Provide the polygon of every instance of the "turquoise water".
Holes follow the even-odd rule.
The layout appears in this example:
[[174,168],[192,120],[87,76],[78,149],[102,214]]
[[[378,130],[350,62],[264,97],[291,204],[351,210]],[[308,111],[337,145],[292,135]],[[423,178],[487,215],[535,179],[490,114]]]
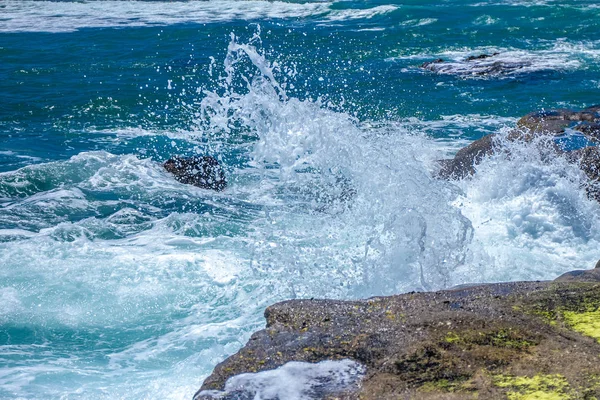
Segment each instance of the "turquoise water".
[[[389,1],[281,2],[220,0],[177,2],[100,1],[62,2],[0,0],[0,399],[189,399],[215,365],[243,345],[253,331],[263,326],[263,307],[280,300],[303,297],[351,298],[444,288],[461,283],[553,278],[571,269],[592,267],[599,256],[599,205],[585,197],[580,170],[559,158],[548,164],[533,147],[514,143],[511,159],[499,154],[483,162],[474,178],[451,183],[435,179],[436,161],[489,132],[507,133],[521,115],[540,109],[590,106],[600,102],[600,8],[592,1]],[[224,164],[230,185],[223,194],[179,184],[160,167],[172,155],[212,154]],[[417,67],[440,57],[463,68],[466,56],[497,53],[502,61],[520,63],[516,71],[488,76],[437,74]],[[349,200],[343,195],[349,185],[356,194]]]

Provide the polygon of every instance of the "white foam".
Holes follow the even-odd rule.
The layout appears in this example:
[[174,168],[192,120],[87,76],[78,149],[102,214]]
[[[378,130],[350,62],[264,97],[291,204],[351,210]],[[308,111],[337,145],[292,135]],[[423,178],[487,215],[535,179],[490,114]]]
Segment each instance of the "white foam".
[[0,309],[0,322],[3,316],[15,313],[21,310],[22,306],[21,302],[19,299],[19,293],[15,288],[11,287],[0,287],[0,302],[2,302],[2,306]]
[[335,22],[352,20],[359,19],[370,19],[376,16],[386,14],[394,11],[398,9],[398,6],[392,5],[382,5],[371,8],[359,9],[333,10],[327,15],[326,20]]
[[426,18],[422,19],[414,19],[408,20],[401,22],[401,25],[408,26],[423,26],[432,24],[438,21],[436,18]]
[[0,0],[2,12],[0,27],[0,32],[69,32],[84,28],[110,28],[115,27],[165,25],[180,23],[217,23],[236,20],[283,19],[316,17],[323,21],[342,21],[360,19],[369,19],[396,10],[397,6],[385,5],[364,9],[351,9],[339,10],[330,8],[332,2],[309,2],[301,3],[282,1],[265,1],[253,0],[243,1],[227,0],[160,2],[103,0],[83,2],[60,2],[21,0]]
[[236,375],[227,380],[224,391],[204,391],[199,393],[196,398],[206,398],[219,399],[233,393],[251,396],[255,399],[308,400],[323,398],[327,396],[357,389],[361,379],[365,372],[365,368],[356,362],[349,360],[342,360],[338,361],[324,361],[314,364],[302,362],[289,362],[274,370]]
[[[488,75],[505,75],[509,76],[540,71],[568,71],[587,68],[588,63],[600,59],[600,41],[573,42],[563,39],[558,39],[553,41],[541,41],[536,48],[528,49],[489,47],[465,48],[452,48],[433,54],[411,54],[388,58],[387,61],[402,60],[418,60],[429,61],[439,58],[444,59],[443,63],[434,65],[436,72],[442,74],[454,74],[466,77],[478,77],[478,73],[490,71]],[[498,53],[492,57],[476,60],[466,61],[466,57]],[[505,67],[498,71],[490,70],[496,64]]]
[[[526,280],[551,279],[569,270],[593,268],[598,256],[595,250],[600,239],[600,232],[597,228],[599,204],[587,198],[581,187],[587,180],[576,166],[559,157],[548,163],[535,146],[512,143],[510,157],[500,154],[485,160],[478,168],[475,177],[458,182],[465,193],[454,202],[473,223],[475,233],[473,242],[470,268],[463,271],[465,275],[474,274],[486,281]],[[461,273],[457,271],[457,278]]]

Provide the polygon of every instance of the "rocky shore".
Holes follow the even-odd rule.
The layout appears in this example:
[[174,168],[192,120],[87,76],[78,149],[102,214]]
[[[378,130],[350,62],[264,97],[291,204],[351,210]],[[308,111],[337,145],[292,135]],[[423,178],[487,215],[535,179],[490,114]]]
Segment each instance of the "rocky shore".
[[251,399],[253,394],[238,390],[234,393],[207,391],[223,389],[228,378],[238,374],[276,369],[291,361],[320,362],[324,360],[352,359],[366,368],[362,383],[346,392],[324,397],[344,399],[595,399],[600,395],[600,269],[586,271],[574,271],[549,282],[522,282],[490,284],[429,293],[414,293],[356,301],[314,300],[292,300],[270,306],[265,310],[266,328],[254,334],[244,348],[218,365],[197,394],[195,399]]
[[[600,261],[594,269],[568,272],[554,281],[501,283],[464,286],[444,291],[407,294],[354,301],[316,300],[292,300],[270,306],[265,310],[266,328],[255,333],[241,350],[218,365],[195,396],[195,400],[221,399],[225,400],[262,398],[275,399],[301,398],[344,399],[427,399],[591,400],[600,398]],[[542,136],[551,139],[544,144],[552,154],[565,155],[572,162],[577,163],[589,179],[588,194],[600,200],[595,189],[599,180],[600,154],[595,144],[600,130],[600,107],[594,106],[580,111],[566,110],[533,113],[523,117],[506,140],[531,142]],[[286,368],[298,372],[299,362],[310,363],[323,370],[337,360],[352,377],[342,385],[332,377],[316,376],[318,391],[309,396],[289,397],[272,393],[266,397],[256,397],[256,385],[249,384],[260,372]],[[499,151],[508,151],[496,135],[489,135],[460,150],[452,160],[441,160],[440,178],[462,179],[476,172],[476,165],[486,156]],[[586,141],[581,147],[571,147],[555,140],[574,133],[583,135]],[[241,375],[246,374],[241,384],[227,384]]]

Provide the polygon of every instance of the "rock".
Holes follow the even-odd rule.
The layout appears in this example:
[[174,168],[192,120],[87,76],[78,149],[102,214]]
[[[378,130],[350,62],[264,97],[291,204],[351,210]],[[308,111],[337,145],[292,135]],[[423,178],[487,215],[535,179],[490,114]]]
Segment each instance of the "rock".
[[568,272],[562,275],[555,279],[555,281],[560,282],[582,282],[580,281],[589,282],[600,282],[600,269],[594,269],[590,270],[577,270]]
[[499,146],[496,142],[496,135],[491,134],[475,141],[468,146],[458,151],[453,159],[449,160],[443,160],[439,161],[441,166],[437,176],[447,179],[461,179],[473,174],[475,171],[475,166],[480,163],[484,157],[493,154]]
[[465,77],[474,76],[497,76],[510,74],[532,65],[532,61],[528,60],[521,60],[515,61],[499,58],[499,53],[483,54],[475,56],[470,56],[461,61],[446,61],[441,59],[437,59],[431,62],[425,62],[419,67],[435,73],[461,76]]
[[[350,392],[336,397],[348,399],[541,399],[589,399],[600,396],[600,342],[600,284],[593,282],[515,282],[428,293],[414,293],[356,301],[316,300],[292,300],[273,305],[265,310],[266,328],[254,334],[244,348],[217,366],[214,371],[204,382],[195,399],[209,398],[203,390],[222,390],[227,379],[240,373],[272,370],[292,361],[316,362],[347,359],[358,362],[367,369],[359,392]],[[234,398],[250,398],[238,392]]]
[[598,123],[600,123],[600,116],[597,111],[593,111],[589,108],[581,111],[563,109],[530,113],[520,119],[517,123],[517,127],[526,132],[531,137],[542,134],[556,136],[565,132],[566,128],[570,127],[583,133],[588,132],[593,134],[597,134],[598,128]]
[[492,57],[500,54],[497,52],[496,52],[492,54],[482,54],[475,56],[470,56],[465,59],[465,61],[471,61],[480,60]]
[[208,156],[179,157],[177,156],[166,161],[163,166],[166,170],[174,175],[175,179],[182,183],[196,186],[201,188],[221,191],[225,189],[227,185],[224,172],[218,161],[215,158]]
[[[531,142],[536,138],[546,136],[554,140],[545,144],[549,145],[547,149],[551,154],[565,154],[568,160],[578,164],[590,180],[590,185],[586,188],[592,197],[600,199],[600,152],[596,146],[589,146],[600,140],[600,106],[595,106],[579,111],[565,109],[530,113],[520,119],[517,123],[517,127],[507,135],[507,141],[516,141]],[[458,151],[453,159],[439,161],[440,169],[437,176],[447,179],[461,179],[473,174],[476,166],[484,157],[506,149],[496,138],[496,134],[490,134],[472,143],[468,146]],[[571,134],[566,134],[567,129],[571,130]]]
[[429,66],[435,64],[443,63],[444,61],[443,59],[439,58],[430,62],[426,62],[421,65],[421,68],[428,69]]

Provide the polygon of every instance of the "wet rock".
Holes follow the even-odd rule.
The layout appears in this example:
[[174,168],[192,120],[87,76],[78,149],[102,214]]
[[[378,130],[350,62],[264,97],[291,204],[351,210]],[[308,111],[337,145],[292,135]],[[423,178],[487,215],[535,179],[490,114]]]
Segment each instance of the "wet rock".
[[458,151],[453,159],[439,161],[441,167],[438,173],[438,176],[445,179],[461,179],[474,174],[476,165],[480,163],[483,158],[492,154],[497,150],[500,145],[496,141],[496,135],[491,134],[475,141],[468,146]]
[[166,161],[163,165],[167,171],[174,175],[175,179],[182,183],[196,186],[201,188],[221,191],[225,189],[227,184],[224,172],[218,161],[214,158],[209,156],[194,156],[192,157],[174,157]]
[[591,270],[577,270],[568,272],[558,277],[555,281],[560,282],[579,282],[583,281],[588,282],[592,281],[596,282],[600,282],[600,269],[593,269]]
[[536,112],[528,114],[520,119],[517,123],[518,128],[525,133],[524,138],[531,138],[541,134],[557,136],[565,132],[565,129],[570,127],[583,133],[589,132],[594,135],[598,130],[598,123],[600,123],[600,113],[589,108],[581,111],[577,111],[565,109]]
[[468,57],[464,60],[458,61],[446,61],[441,59],[437,59],[431,62],[425,62],[420,67],[435,73],[453,75],[466,77],[473,76],[496,76],[505,75],[517,72],[522,69],[531,66],[532,62],[528,60],[522,60],[516,61],[500,58],[497,52],[492,54],[482,54]]
[[500,54],[496,52],[492,54],[482,54],[475,56],[470,56],[465,59],[465,61],[471,61],[480,60],[488,58],[499,55]]
[[444,61],[443,59],[439,58],[430,62],[426,62],[421,65],[421,68],[428,69],[429,66],[436,64],[443,63]]
[[[570,162],[577,163],[590,179],[590,185],[586,188],[592,197],[600,199],[600,152],[597,147],[590,145],[600,141],[600,106],[595,106],[579,111],[565,109],[530,113],[520,119],[517,123],[517,127],[507,135],[506,140],[514,141],[532,142],[535,138],[547,137],[553,140],[544,143],[549,154],[564,154]],[[476,166],[485,157],[500,151],[507,151],[506,147],[496,139],[497,135],[490,134],[472,143],[468,146],[458,151],[453,159],[439,161],[440,165],[438,176],[447,179],[461,179],[473,174]]]
[[356,301],[314,300],[294,300],[275,304],[265,310],[266,328],[254,334],[244,348],[218,365],[202,386],[202,390],[221,390],[228,378],[246,372],[273,370],[290,361],[319,362],[325,360],[351,359],[366,367],[366,374],[359,391],[345,394],[348,399],[461,399],[549,398],[591,398],[600,396],[600,365],[597,361],[600,354],[600,284],[593,282],[516,282],[496,284],[430,293],[414,293]]

